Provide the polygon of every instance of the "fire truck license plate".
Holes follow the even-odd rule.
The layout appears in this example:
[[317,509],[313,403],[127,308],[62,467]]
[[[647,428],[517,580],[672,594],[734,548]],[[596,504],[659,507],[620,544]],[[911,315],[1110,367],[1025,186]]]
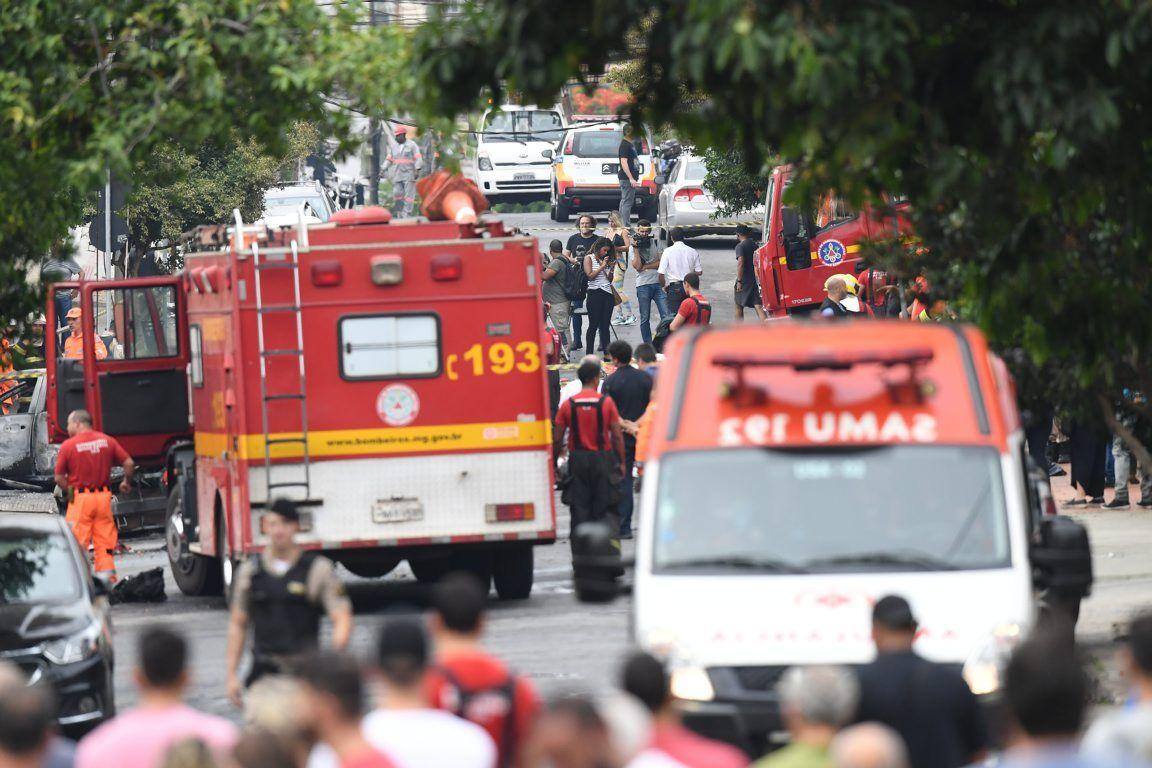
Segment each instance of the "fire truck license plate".
[[416,499],[393,499],[389,500],[376,500],[372,512],[372,518],[374,523],[392,523],[419,520],[423,520],[423,510],[422,503]]

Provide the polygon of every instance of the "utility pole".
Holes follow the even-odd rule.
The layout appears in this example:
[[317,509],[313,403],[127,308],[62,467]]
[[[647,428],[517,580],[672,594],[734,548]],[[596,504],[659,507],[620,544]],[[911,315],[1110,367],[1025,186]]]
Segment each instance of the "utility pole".
[[[379,120],[373,112],[369,120],[369,134],[371,155],[369,179],[369,204],[374,205],[379,205],[379,190],[381,178],[381,128]],[[374,28],[377,24],[376,0],[369,0],[370,26]]]

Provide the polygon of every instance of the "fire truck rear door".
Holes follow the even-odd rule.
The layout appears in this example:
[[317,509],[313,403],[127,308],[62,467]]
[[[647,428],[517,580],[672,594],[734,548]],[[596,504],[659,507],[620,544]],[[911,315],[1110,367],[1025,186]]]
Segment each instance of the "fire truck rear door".
[[107,358],[96,360],[92,374],[85,370],[89,406],[97,428],[117,438],[138,461],[161,456],[171,439],[191,434],[187,370],[189,359],[189,338],[184,294],[178,277],[153,277],[130,280],[106,281],[84,284],[82,300],[85,316],[96,318],[95,331],[107,350]]

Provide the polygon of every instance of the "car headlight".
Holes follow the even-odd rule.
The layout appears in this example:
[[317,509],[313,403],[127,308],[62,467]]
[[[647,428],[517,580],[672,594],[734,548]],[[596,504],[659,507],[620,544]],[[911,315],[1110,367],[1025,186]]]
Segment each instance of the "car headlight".
[[489,171],[493,170],[493,166],[491,161],[489,157],[485,156],[480,156],[478,159],[478,166],[479,170],[484,171]]
[[1018,624],[1008,623],[997,627],[973,649],[963,667],[962,674],[973,694],[980,696],[986,696],[998,693],[1002,682],[1002,672],[1013,650],[1021,638],[1021,629]]
[[43,655],[54,664],[63,665],[79,662],[91,657],[98,651],[101,628],[98,623],[94,622],[83,630],[75,634],[47,642],[42,647]]
[[711,701],[714,697],[715,693],[708,674],[705,669],[693,666],[684,666],[671,669],[670,688],[672,696],[680,700],[693,701]]

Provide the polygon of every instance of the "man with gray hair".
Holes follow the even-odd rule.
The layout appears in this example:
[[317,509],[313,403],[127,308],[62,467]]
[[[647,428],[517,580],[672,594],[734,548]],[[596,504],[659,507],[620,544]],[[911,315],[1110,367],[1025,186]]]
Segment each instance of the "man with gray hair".
[[843,667],[825,666],[799,666],[788,669],[777,688],[780,700],[782,717],[791,737],[790,745],[757,762],[754,768],[832,768],[833,764],[829,752],[829,748],[837,732],[853,718],[859,697],[858,683],[854,675]]
[[887,726],[877,723],[864,723],[847,728],[834,738],[831,745],[831,753],[834,768],[910,768],[906,748],[899,734]]

